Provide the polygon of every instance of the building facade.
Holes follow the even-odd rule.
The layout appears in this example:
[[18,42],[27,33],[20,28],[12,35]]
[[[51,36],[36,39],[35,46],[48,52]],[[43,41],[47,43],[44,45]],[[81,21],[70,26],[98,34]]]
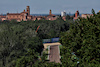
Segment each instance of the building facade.
[[1,15],[0,16],[0,20],[3,21],[7,20],[6,17],[7,16]]
[[82,14],[81,17],[86,19],[87,17],[91,18],[89,17],[94,15],[92,14]]
[[6,16],[0,15],[0,20],[2,21],[7,20],[11,21],[12,20],[17,20],[18,22],[22,21],[33,20],[33,21],[38,20],[44,19],[45,20],[56,20],[57,18],[58,17],[53,14],[52,15],[52,11],[50,9],[49,14],[48,16],[34,16],[30,15],[30,8],[31,7],[27,6],[25,11],[24,9],[23,12],[19,13],[7,13],[7,15]]
[[20,21],[24,20],[23,21],[31,20],[32,18],[32,16],[30,14],[30,7],[28,5],[25,12],[25,9],[23,12],[19,13],[7,13],[6,17],[7,15],[6,19],[7,17],[7,20],[13,20],[14,19],[20,22]]

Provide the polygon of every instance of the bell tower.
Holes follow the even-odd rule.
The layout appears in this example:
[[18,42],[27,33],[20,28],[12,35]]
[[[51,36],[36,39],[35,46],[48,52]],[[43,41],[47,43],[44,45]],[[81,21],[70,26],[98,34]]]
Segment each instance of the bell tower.
[[52,13],[52,12],[50,8],[49,15],[53,14]]
[[76,10],[75,17],[78,17],[79,15],[79,11],[77,11]]
[[30,8],[31,7],[27,6],[26,10],[28,14],[29,16],[30,14]]

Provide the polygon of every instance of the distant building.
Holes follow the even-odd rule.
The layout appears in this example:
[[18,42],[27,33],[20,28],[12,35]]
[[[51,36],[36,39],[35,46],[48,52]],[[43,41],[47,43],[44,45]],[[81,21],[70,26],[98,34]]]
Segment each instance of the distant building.
[[77,20],[79,16],[79,11],[76,11],[75,15],[74,20]]
[[2,21],[7,20],[6,16],[0,15],[0,20]]
[[65,22],[66,20],[66,16],[63,16],[62,18]]
[[49,11],[49,15],[47,16],[34,16],[30,15],[30,7],[28,6],[25,8],[27,9],[20,13],[7,13],[7,15],[6,16],[0,15],[0,20],[2,21],[7,20],[11,20],[9,21],[13,20],[17,20],[18,22],[22,21],[33,20],[33,21],[38,20],[44,19],[45,20],[56,20],[58,17],[54,15],[53,15],[51,10]]
[[81,18],[85,18],[86,19],[87,17],[91,18],[89,17],[94,15],[92,14],[83,14],[82,13]]
[[23,12],[19,13],[7,13],[7,20],[13,20],[14,19],[20,22],[20,21],[24,20],[23,21],[31,20],[32,18],[32,16],[30,14],[30,7],[28,5],[25,12],[25,9]]
[[53,15],[51,10],[50,9],[49,14],[46,18],[46,20],[56,20],[57,18],[54,14]]
[[64,16],[66,16],[66,12],[64,11],[62,12],[61,13],[62,18]]

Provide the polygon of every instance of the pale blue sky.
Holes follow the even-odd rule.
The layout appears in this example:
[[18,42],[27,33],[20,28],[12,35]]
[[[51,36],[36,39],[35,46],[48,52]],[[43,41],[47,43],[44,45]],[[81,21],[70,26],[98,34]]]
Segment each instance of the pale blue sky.
[[23,11],[25,8],[26,10],[26,6],[30,6],[30,10],[31,14],[48,14],[50,9],[51,9],[53,14],[62,13],[60,12],[65,10],[67,13],[72,12],[70,13],[75,13],[77,9],[78,10],[79,10],[80,13],[91,13],[91,11],[92,7],[95,11],[96,12],[98,12],[100,9],[100,0],[0,0],[0,15],[1,13],[6,14],[7,12],[12,13],[14,13],[19,12],[19,13]]

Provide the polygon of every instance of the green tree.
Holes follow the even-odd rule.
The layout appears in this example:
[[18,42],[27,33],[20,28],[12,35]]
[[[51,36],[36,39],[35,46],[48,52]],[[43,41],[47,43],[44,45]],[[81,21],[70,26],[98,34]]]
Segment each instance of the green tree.
[[[99,55],[100,51],[100,42],[99,44],[100,38],[100,24],[99,13],[97,16],[96,14],[92,17],[93,16],[89,17],[91,18],[85,19],[80,18],[80,21],[76,21],[75,24],[71,24],[70,29],[68,31],[61,34],[61,38],[60,41],[63,45],[63,47],[61,51],[61,55],[63,56],[61,60],[62,60],[62,64],[64,64],[64,66],[68,66],[75,67],[78,65],[81,67],[99,67],[100,65],[99,66],[100,62],[100,53]],[[79,65],[78,63],[79,61]],[[94,14],[94,11],[93,12]]]

